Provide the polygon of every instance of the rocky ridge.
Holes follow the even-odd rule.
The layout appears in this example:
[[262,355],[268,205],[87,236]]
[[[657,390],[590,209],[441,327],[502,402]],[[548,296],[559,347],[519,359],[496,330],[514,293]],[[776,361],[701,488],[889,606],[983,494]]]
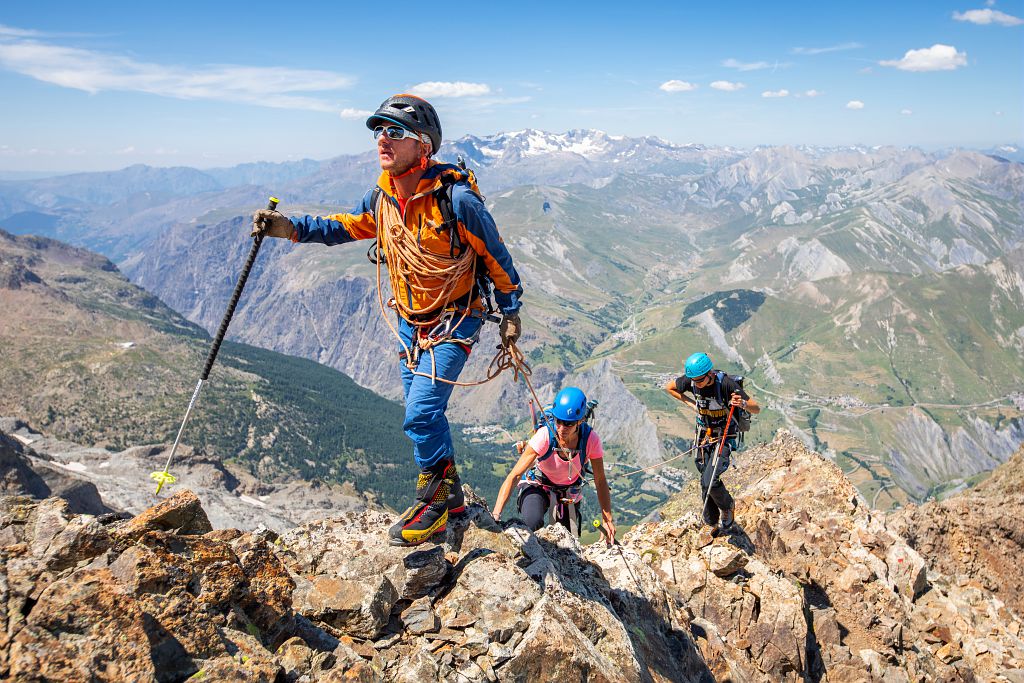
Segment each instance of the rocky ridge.
[[[165,468],[170,446],[166,444],[138,446],[119,451],[83,446],[40,434],[21,421],[0,417],[0,495],[23,495],[35,498],[59,497],[68,501],[70,512],[97,514],[116,512],[129,516],[141,513],[157,501],[150,473]],[[367,507],[368,499],[350,484],[344,485],[296,480],[271,482],[260,480],[238,465],[197,451],[189,446],[181,446],[176,453],[173,470],[178,486],[192,491],[199,499],[211,523],[218,528],[228,527],[251,531],[262,526],[279,533],[305,522],[321,518],[328,511],[335,513]]]
[[196,496],[185,489],[131,520],[72,514],[61,499],[0,498],[0,675],[19,680],[120,680],[405,681],[438,680],[518,681],[563,678],[597,681],[828,681],[1024,680],[1021,622],[996,594],[977,581],[941,574],[899,536],[899,525],[867,506],[837,467],[783,432],[772,443],[743,453],[726,476],[738,500],[738,532],[716,539],[697,522],[695,490],[688,490],[664,510],[663,521],[638,525],[613,549],[600,542],[583,548],[559,526],[531,534],[517,524],[498,525],[472,494],[468,514],[451,524],[441,543],[414,549],[390,548],[383,535],[391,517],[368,509],[308,523],[279,536],[271,531],[214,530]]

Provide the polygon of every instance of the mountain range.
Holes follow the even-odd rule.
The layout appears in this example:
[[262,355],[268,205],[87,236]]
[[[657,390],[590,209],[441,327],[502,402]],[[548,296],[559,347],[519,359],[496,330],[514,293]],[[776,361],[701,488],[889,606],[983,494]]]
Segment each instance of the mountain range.
[[[784,425],[837,461],[874,503],[884,507],[947,492],[972,482],[1007,457],[1023,439],[1024,333],[1024,167],[1006,155],[960,150],[933,152],[897,147],[764,147],[751,150],[672,144],[653,138],[623,138],[589,130],[555,134],[528,130],[446,142],[441,158],[463,157],[474,170],[526,284],[524,349],[545,398],[563,382],[593,377],[594,397],[613,406],[603,426],[622,447],[623,463],[653,464],[684,450],[691,423],[660,389],[691,350],[709,349],[718,365],[749,376],[748,388],[770,408],[755,422],[755,440]],[[15,232],[38,232],[93,248],[115,259],[130,278],[209,331],[216,325],[247,243],[247,214],[274,193],[287,213],[327,213],[350,208],[377,176],[374,155],[369,153],[316,162],[248,165],[231,169],[126,169],[117,173],[0,183],[0,224]],[[267,244],[231,332],[235,339],[327,363],[384,396],[398,397],[390,341],[378,311],[374,270],[359,245],[336,249]],[[451,414],[464,422],[510,428],[525,420],[526,390],[508,379],[457,395]],[[491,357],[493,330],[475,352],[467,376],[481,376]]]

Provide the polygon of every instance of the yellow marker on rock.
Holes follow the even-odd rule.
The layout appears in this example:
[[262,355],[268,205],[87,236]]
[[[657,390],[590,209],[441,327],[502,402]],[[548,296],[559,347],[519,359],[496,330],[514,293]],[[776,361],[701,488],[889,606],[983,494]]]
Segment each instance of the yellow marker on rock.
[[150,474],[150,478],[155,480],[158,485],[156,491],[157,496],[165,484],[174,484],[177,478],[166,471],[155,471]]

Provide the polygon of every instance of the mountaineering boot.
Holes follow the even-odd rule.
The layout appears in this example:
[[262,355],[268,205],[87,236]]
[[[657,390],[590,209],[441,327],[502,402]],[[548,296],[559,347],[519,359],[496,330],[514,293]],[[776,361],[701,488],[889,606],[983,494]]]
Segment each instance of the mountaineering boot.
[[448,512],[449,516],[460,515],[465,512],[465,498],[459,474],[454,463],[452,463],[445,476],[449,483],[450,490],[447,501]]
[[434,535],[445,530],[448,517],[448,501],[451,488],[450,470],[455,468],[451,460],[444,460],[431,467],[422,470],[418,477],[416,489],[416,502],[405,511],[389,531],[389,544],[400,546],[412,546],[425,542]]
[[722,532],[731,532],[734,524],[734,507],[729,508],[721,511],[721,516],[719,524]]

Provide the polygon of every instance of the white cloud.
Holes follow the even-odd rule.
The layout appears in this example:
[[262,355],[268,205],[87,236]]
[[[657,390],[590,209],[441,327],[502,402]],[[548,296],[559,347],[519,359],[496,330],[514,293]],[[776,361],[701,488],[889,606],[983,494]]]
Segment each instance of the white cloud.
[[786,97],[790,94],[788,90],[784,89],[781,89],[777,91],[764,91],[761,96],[764,98],[782,98]]
[[127,146],[127,147],[117,150],[113,153],[120,155],[127,155],[134,154],[137,149],[133,146]]
[[340,111],[340,117],[344,119],[352,119],[354,120],[368,118],[373,112],[369,110],[365,110],[352,108],[345,108]]
[[865,106],[863,102],[858,100],[850,100],[846,105],[846,109],[858,110],[863,109]]
[[981,25],[998,24],[1004,26],[1015,26],[1024,24],[1024,19],[995,10],[991,9],[975,9],[962,12],[953,12],[953,20],[968,22]]
[[711,88],[726,91],[736,91],[746,87],[743,83],[720,80],[710,83]]
[[907,108],[905,108],[900,111],[901,115],[905,115],[908,116],[913,114],[912,110]]
[[337,108],[326,101],[294,93],[330,91],[350,87],[355,82],[351,77],[334,72],[314,70],[302,70],[280,67],[254,67],[235,65],[207,65],[196,67],[184,67],[136,61],[128,57],[51,44],[15,35],[9,32],[0,33],[0,68],[26,75],[41,81],[94,94],[106,91],[138,92],[179,99],[198,99],[224,101],[278,108],[333,112]]
[[742,71],[750,71],[771,68],[773,64],[764,61],[760,61],[747,63],[743,63],[731,58],[723,61],[722,66],[729,68],[733,68]]
[[811,98],[817,97],[825,93],[814,89],[804,91],[803,96]]
[[663,83],[658,87],[665,92],[686,92],[694,90],[698,87],[697,85],[689,82],[678,80],[670,80]]
[[490,93],[490,88],[487,84],[463,82],[459,81],[451,82],[432,81],[418,84],[412,87],[408,92],[426,98],[443,98],[476,97]]
[[39,32],[33,30],[21,29],[0,24],[0,37],[31,37],[40,35]]
[[953,46],[936,44],[931,47],[907,51],[901,60],[883,60],[878,63],[883,66],[891,66],[901,70],[918,72],[944,70],[953,70],[960,66],[967,65],[967,56],[965,52],[960,52]]
[[862,48],[863,44],[856,42],[848,42],[831,46],[816,48],[800,47],[796,47],[791,50],[791,54],[806,55],[815,55],[833,52]]

